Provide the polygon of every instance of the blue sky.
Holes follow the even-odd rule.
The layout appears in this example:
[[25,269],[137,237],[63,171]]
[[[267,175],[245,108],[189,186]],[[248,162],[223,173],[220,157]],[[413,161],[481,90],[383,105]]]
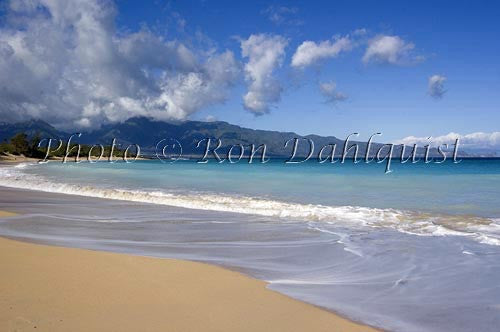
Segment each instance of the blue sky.
[[[420,1],[416,2],[388,1],[243,2],[227,1],[130,1],[104,2],[84,1],[70,9],[80,16],[66,10],[58,14],[59,8],[41,0],[36,10],[19,5],[16,1],[5,2],[0,39],[11,46],[15,54],[25,55],[27,51],[16,48],[14,33],[21,31],[28,37],[30,29],[36,30],[37,24],[63,30],[61,42],[52,40],[41,45],[61,45],[81,55],[81,49],[66,40],[75,38],[71,31],[90,31],[92,24],[100,26],[95,32],[97,45],[120,44],[103,48],[103,55],[119,53],[120,59],[108,61],[117,64],[124,58],[122,67],[131,71],[145,63],[154,68],[141,81],[184,74],[183,53],[178,49],[180,43],[196,55],[197,61],[192,67],[205,73],[220,67],[221,71],[210,75],[217,78],[202,84],[209,84],[204,98],[184,95],[188,101],[172,96],[175,85],[170,81],[154,81],[157,87],[145,95],[142,88],[131,92],[129,88],[96,89],[67,104],[68,97],[61,96],[60,100],[41,98],[16,112],[24,116],[43,115],[43,104],[66,105],[74,111],[59,114],[76,126],[91,126],[98,122],[122,121],[135,114],[146,115],[161,119],[218,119],[246,127],[320,134],[342,137],[352,132],[360,132],[363,139],[375,132],[382,132],[385,140],[397,140],[408,136],[425,137],[456,133],[462,135],[480,132],[494,133],[499,131],[500,107],[500,28],[498,22],[500,3],[493,1]],[[141,31],[150,38],[159,38],[165,45],[151,42],[140,47],[160,56],[163,49],[169,52],[170,44],[177,43],[175,56],[175,64],[156,65],[162,61],[141,55],[136,51],[127,53],[127,45],[138,45],[136,36]],[[89,55],[78,63],[67,62],[68,70],[86,73],[97,68],[95,62],[89,62]],[[302,53],[305,65],[294,65],[294,57],[304,42],[312,43],[313,47]],[[66,23],[81,16],[82,12],[92,18],[82,27],[77,23]],[[59,78],[75,89],[77,79],[62,73]],[[341,38],[348,40],[349,46],[339,51],[333,50]],[[91,79],[90,85],[103,85],[109,78]],[[116,69],[103,68],[102,60],[97,66],[111,77]],[[171,92],[152,97],[156,90],[163,91],[167,85]],[[262,63],[260,57],[274,56],[272,63]],[[219,56],[217,66],[207,60]],[[488,142],[500,145],[497,135]],[[18,22],[29,16],[36,17],[28,22]],[[223,61],[231,62],[232,67],[223,68]],[[106,6],[102,14],[95,6]],[[129,79],[137,84],[136,78],[124,77],[122,81]],[[64,24],[56,19],[65,14]],[[233,75],[221,75],[234,69]],[[139,60],[132,63],[131,54]],[[12,104],[5,104],[4,108],[13,108]],[[13,98],[14,91],[4,99]],[[126,108],[126,113],[114,108]],[[170,108],[165,113],[160,107]]]
[[[445,134],[451,131],[462,133],[481,131],[490,132],[499,130],[500,116],[500,27],[498,22],[500,3],[493,1],[421,1],[412,3],[397,1],[315,1],[279,2],[251,1],[245,2],[223,1],[182,1],[165,4],[154,1],[149,5],[138,6],[136,1],[119,2],[121,25],[137,30],[142,24],[160,25],[173,10],[185,21],[185,33],[192,35],[200,30],[222,48],[228,48],[239,54],[240,46],[235,36],[245,38],[252,34],[267,33],[283,35],[290,40],[283,65],[277,73],[284,86],[282,97],[269,114],[256,117],[242,108],[241,96],[245,91],[244,86],[236,88],[235,92],[225,105],[218,105],[196,114],[193,118],[202,119],[210,114],[219,119],[249,127],[282,130],[293,130],[302,134],[311,133],[342,135],[355,131],[368,135],[379,130],[390,139],[413,135],[420,136]],[[414,65],[398,66],[383,64],[366,65],[362,63],[363,47],[334,59],[327,60],[318,68],[312,68],[301,74],[300,83],[293,82],[295,73],[288,67],[295,48],[305,40],[320,41],[327,40],[338,34],[343,35],[362,28],[369,30],[373,34],[397,35],[415,44],[415,52],[425,57],[424,61]],[[320,80],[334,80],[340,90],[349,95],[348,99],[335,105],[325,104],[316,86]],[[428,78],[435,74],[446,76],[446,94],[437,101],[428,95]],[[284,21],[277,24],[270,20],[267,9],[285,7],[294,9],[294,13],[284,14]],[[171,25],[165,28],[170,33],[183,35]]]

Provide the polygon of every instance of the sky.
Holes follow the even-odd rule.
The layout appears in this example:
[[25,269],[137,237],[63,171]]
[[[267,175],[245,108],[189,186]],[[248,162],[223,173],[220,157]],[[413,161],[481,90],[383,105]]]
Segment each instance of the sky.
[[344,137],[356,131],[364,140],[377,131],[383,134],[379,141],[421,142],[432,136],[437,141],[447,142],[458,137],[479,147],[500,148],[500,22],[500,3],[493,1],[303,1],[286,2],[195,0],[191,1],[12,0],[0,2],[0,120],[11,121],[39,118],[64,129],[93,129],[105,123],[120,122],[135,116],[146,116],[160,120],[178,120],[225,121],[245,127]]

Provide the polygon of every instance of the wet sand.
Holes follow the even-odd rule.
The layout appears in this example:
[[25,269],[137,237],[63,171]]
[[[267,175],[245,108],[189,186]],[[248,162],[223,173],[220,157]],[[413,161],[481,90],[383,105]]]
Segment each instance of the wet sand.
[[[377,331],[372,328],[355,323],[333,313],[266,289],[266,283],[229,270],[207,264],[180,260],[162,259],[26,243],[0,237],[0,262],[2,269],[0,276],[0,331],[222,331],[344,331]],[[7,211],[0,211],[0,218],[15,215]],[[3,192],[10,189],[0,188]]]

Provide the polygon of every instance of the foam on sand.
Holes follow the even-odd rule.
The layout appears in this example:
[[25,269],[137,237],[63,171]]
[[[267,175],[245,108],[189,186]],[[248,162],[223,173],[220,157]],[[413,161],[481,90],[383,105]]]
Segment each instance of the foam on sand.
[[330,206],[315,204],[302,204],[238,195],[234,195],[188,192],[184,193],[161,191],[134,190],[123,188],[106,188],[95,185],[83,185],[52,181],[40,176],[29,174],[22,172],[29,164],[20,164],[14,168],[10,167],[0,168],[0,185],[8,187],[36,190],[48,192],[127,201],[165,205],[193,209],[260,215],[273,218],[280,218],[283,222],[290,221],[317,221],[348,227],[359,227],[390,228],[400,232],[422,236],[467,236],[479,242],[491,245],[500,245],[500,224],[498,219],[471,216],[434,214],[394,209],[385,209],[354,206]]

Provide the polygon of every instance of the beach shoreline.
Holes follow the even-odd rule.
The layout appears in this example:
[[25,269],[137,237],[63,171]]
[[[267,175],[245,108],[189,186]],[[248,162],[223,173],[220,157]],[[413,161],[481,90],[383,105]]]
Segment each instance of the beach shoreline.
[[[352,166],[337,174],[313,164],[292,172],[277,164],[257,170],[250,166],[223,168],[216,166],[191,167],[183,163],[166,166],[158,162],[144,162],[133,165],[100,163],[88,165],[50,163],[44,166],[30,163],[6,164],[1,166],[0,209],[20,214],[0,220],[0,236],[37,244],[185,261],[201,262],[231,270],[266,282],[263,287],[354,321],[392,331],[468,331],[472,330],[493,331],[497,321],[498,290],[495,281],[500,273],[496,228],[500,219],[483,219],[497,216],[494,201],[487,193],[496,192],[495,181],[484,181],[498,174],[498,163],[468,162],[462,164],[464,170],[448,175],[453,165],[432,172],[451,188],[461,189],[454,184],[460,177],[478,186],[468,186],[459,198],[482,203],[476,206],[463,206],[472,216],[458,219],[443,209],[432,212],[433,201],[456,204],[450,189],[435,190],[435,200],[426,200],[431,212],[413,208],[413,197],[423,198],[431,183],[424,178],[421,167],[406,169],[408,186],[401,188],[398,179],[385,178],[373,168],[363,175]],[[354,183],[372,188],[382,182],[402,197],[377,197],[377,189],[355,199],[355,206],[344,205],[345,186]],[[315,186],[293,185],[288,180],[304,177]],[[238,175],[255,174],[253,186],[246,187],[247,180]],[[325,199],[323,189],[333,194]],[[385,209],[387,203],[391,206],[402,210]],[[266,196],[268,190],[277,190],[270,196]],[[472,175],[471,169],[485,176]],[[212,184],[210,179],[225,179]]]
[[233,271],[209,264],[180,260],[155,258],[27,243],[0,237],[0,260],[3,266],[1,279],[0,331],[19,331],[35,329],[39,331],[107,331],[111,330],[130,331],[163,331],[167,328],[177,331],[344,331],[378,331],[373,328],[356,323],[330,312],[267,289],[264,282]]
[[[35,329],[39,331],[107,331],[111,330],[130,331],[144,330],[151,331],[163,331],[167,328],[177,331],[277,331],[381,331],[353,321],[328,310],[292,298],[267,288],[267,283],[231,269],[216,265],[184,260],[157,258],[118,253],[55,246],[21,241],[0,236],[0,262],[4,270],[0,277],[0,309],[0,331],[21,331]],[[6,203],[0,210],[0,218],[9,218],[23,213],[23,205]],[[3,192],[19,190],[0,186]]]

